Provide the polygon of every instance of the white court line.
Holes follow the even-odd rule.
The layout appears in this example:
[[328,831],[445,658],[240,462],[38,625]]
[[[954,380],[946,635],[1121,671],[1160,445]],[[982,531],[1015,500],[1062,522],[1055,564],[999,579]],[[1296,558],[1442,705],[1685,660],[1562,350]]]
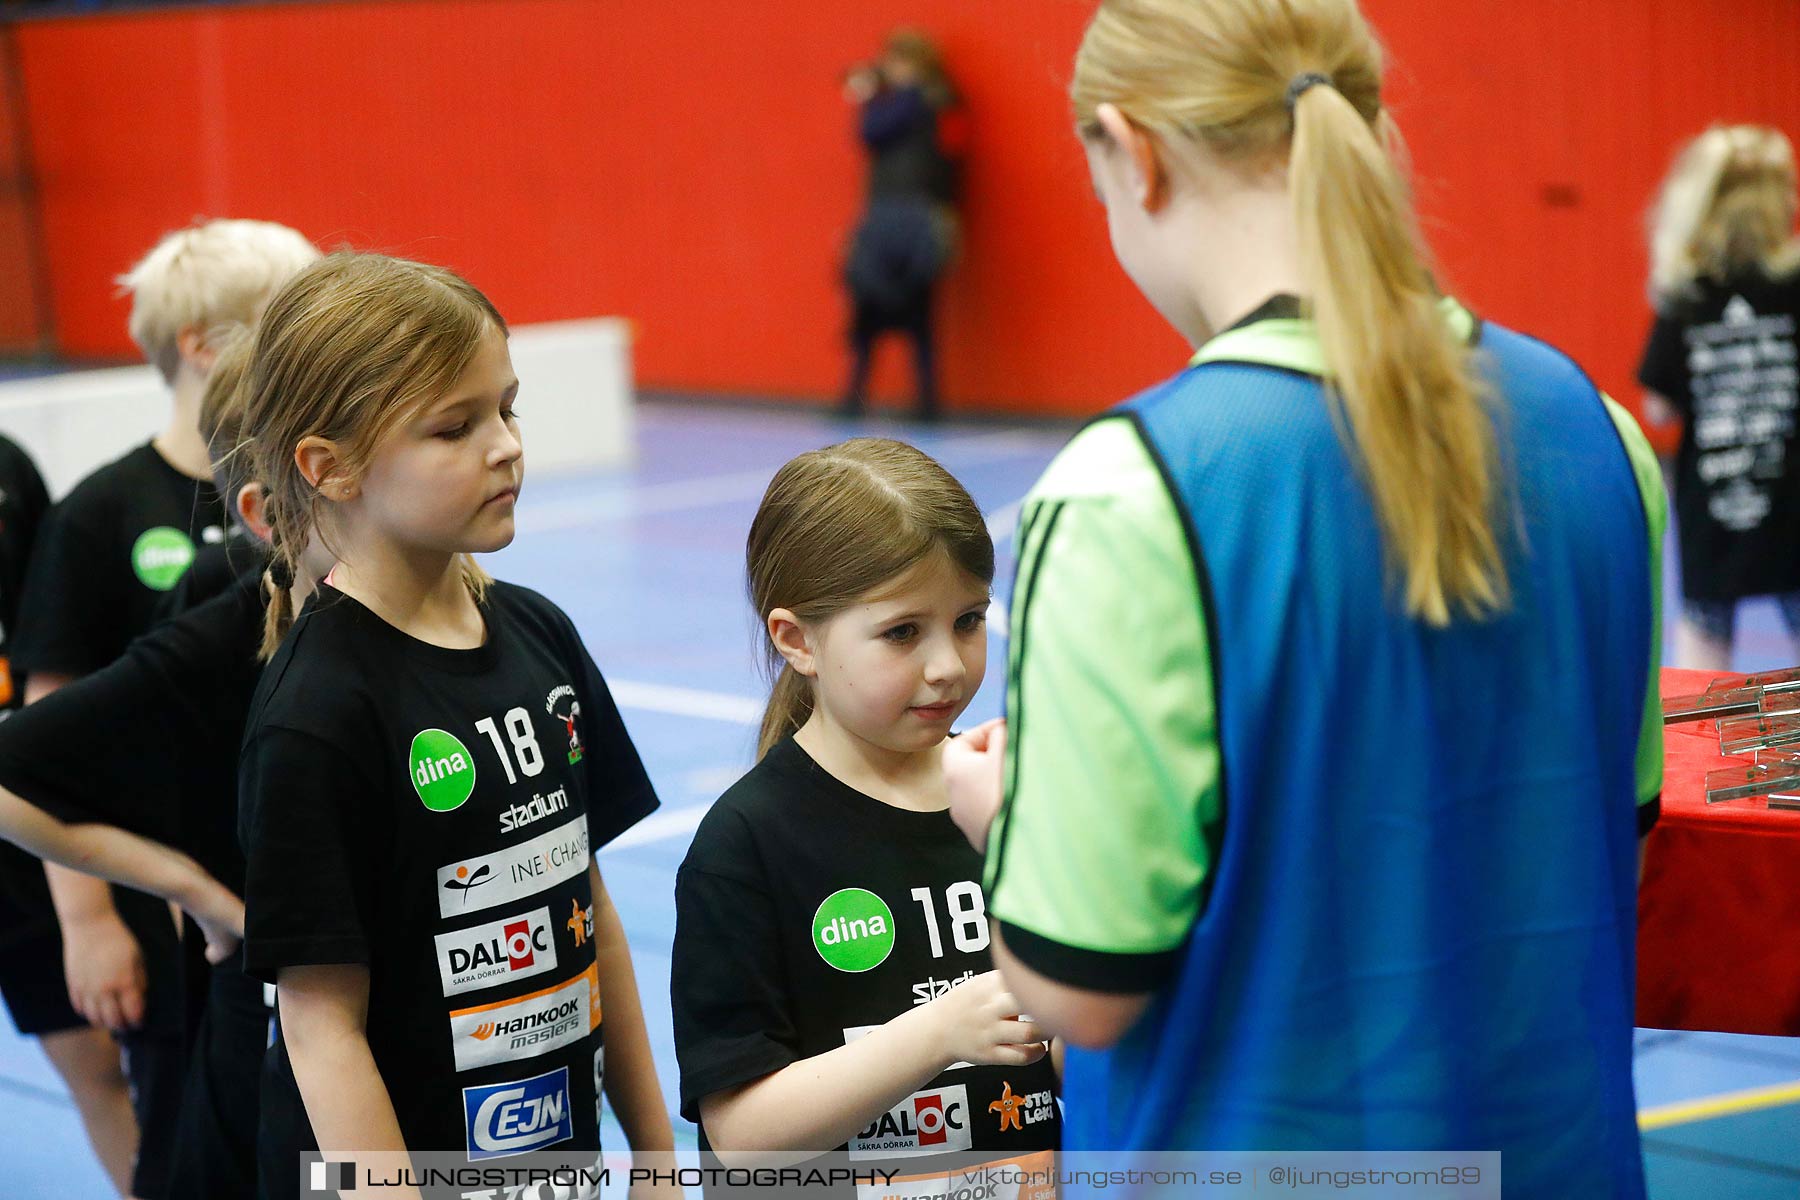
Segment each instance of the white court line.
[[524,534],[582,527],[612,519],[681,511],[760,497],[775,472],[772,468],[645,485],[626,492],[609,493],[598,497],[577,497],[520,510],[516,530]]
[[[599,496],[571,498],[534,507],[528,503],[519,513],[516,524],[518,533],[534,533],[578,528],[608,520],[682,511],[760,498],[777,467],[611,490]],[[962,468],[1043,451],[1042,438],[1016,431],[996,431],[952,439],[935,448],[933,454],[948,467]]]
[[600,850],[601,856],[618,849],[652,843],[690,833],[697,827],[714,802],[709,801],[668,811],[655,812],[610,842]]
[[754,726],[760,725],[765,705],[763,701],[752,698],[675,686],[623,680],[611,680],[608,685],[619,707]]

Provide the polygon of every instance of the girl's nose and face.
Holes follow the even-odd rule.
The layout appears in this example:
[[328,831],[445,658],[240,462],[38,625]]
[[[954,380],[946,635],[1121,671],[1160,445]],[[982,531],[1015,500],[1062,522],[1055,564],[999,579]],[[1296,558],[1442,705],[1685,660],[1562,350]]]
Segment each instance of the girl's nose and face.
[[804,631],[816,707],[833,722],[864,741],[893,752],[910,753],[928,749],[941,742],[972,699],[985,674],[987,650],[985,616],[989,601],[989,585],[954,566],[945,554],[934,554],[913,570],[871,591],[862,601]]
[[490,326],[468,368],[444,396],[399,427],[375,453],[355,490],[366,521],[392,540],[412,548],[451,553],[494,551],[510,544],[515,532],[514,509],[523,476],[523,455],[514,408],[518,387],[504,334]]

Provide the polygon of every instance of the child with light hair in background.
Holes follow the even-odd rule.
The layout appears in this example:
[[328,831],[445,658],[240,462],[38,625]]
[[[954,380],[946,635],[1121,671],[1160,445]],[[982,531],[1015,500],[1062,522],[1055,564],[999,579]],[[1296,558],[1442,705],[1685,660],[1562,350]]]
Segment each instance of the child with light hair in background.
[[[154,623],[161,602],[185,572],[199,544],[223,541],[227,522],[224,502],[211,482],[208,449],[198,421],[202,393],[224,329],[253,320],[274,289],[319,257],[316,248],[297,230],[262,220],[215,220],[169,233],[118,281],[132,296],[129,333],[173,392],[169,419],[156,437],[84,478],[52,511],[33,554],[12,649],[13,669],[25,672],[27,704],[110,663]],[[151,1200],[167,1195],[168,1156],[184,1070],[177,933],[165,902],[53,866],[45,869],[63,936],[63,969],[74,1014],[120,1038],[126,1069],[103,1035],[68,1018],[31,1029],[70,1088],[98,1154],[121,1192]],[[23,969],[55,971],[54,960]]]
[[1682,148],[1664,183],[1650,218],[1650,291],[1657,315],[1638,373],[1650,422],[1682,426],[1673,467],[1684,604],[1675,647],[1678,665],[1719,670],[1729,668],[1737,602],[1749,596],[1774,596],[1790,634],[1800,641],[1800,463],[1795,417],[1800,398],[1795,372],[1800,345],[1800,241],[1795,238],[1796,178],[1793,148],[1782,132],[1758,125],[1714,126]]

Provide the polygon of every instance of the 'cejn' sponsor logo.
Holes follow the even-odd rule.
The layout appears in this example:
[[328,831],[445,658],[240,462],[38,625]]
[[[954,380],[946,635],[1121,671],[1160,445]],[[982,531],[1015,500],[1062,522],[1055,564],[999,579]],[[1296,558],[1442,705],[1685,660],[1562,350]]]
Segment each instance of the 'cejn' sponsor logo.
[[569,803],[565,788],[559,788],[548,794],[534,793],[532,800],[525,804],[514,804],[499,815],[501,832],[512,832],[545,817],[567,810]]
[[[584,873],[590,861],[587,822],[583,815],[500,852],[445,865],[437,870],[441,916],[448,918],[529,897]],[[481,879],[479,888],[466,881]]]
[[466,1148],[470,1162],[504,1157],[541,1149],[573,1138],[573,1130],[568,1070],[564,1067],[524,1080],[461,1089],[465,1113]]
[[450,1024],[456,1070],[460,1072],[531,1057],[578,1042],[600,1026],[601,1010],[596,966],[590,965],[582,975],[530,994],[503,1001],[451,1012]]
[[972,1146],[966,1085],[959,1085],[917,1093],[890,1109],[849,1142],[849,1157],[853,1160],[914,1154],[930,1154],[968,1150]]
[[436,936],[435,943],[444,996],[494,985],[505,980],[526,978],[556,968],[557,962],[551,916],[546,906],[524,914]]

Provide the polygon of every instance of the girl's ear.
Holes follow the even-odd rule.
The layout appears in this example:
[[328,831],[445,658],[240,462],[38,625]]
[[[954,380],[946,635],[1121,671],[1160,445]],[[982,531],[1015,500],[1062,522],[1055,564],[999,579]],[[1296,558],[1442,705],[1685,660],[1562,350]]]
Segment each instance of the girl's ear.
[[260,540],[266,543],[272,540],[272,532],[266,517],[266,490],[261,483],[252,482],[242,486],[236,497],[236,512],[247,529]]
[[1110,144],[1105,152],[1109,155],[1119,154],[1130,175],[1129,181],[1132,197],[1141,208],[1153,214],[1162,210],[1168,203],[1169,182],[1166,170],[1158,153],[1158,145],[1154,136],[1130,121],[1116,105],[1107,102],[1096,107],[1096,118]]
[[776,608],[769,613],[766,622],[767,631],[773,645],[790,667],[803,677],[815,677],[817,669],[815,658],[807,633],[793,612],[783,608]]
[[303,478],[326,499],[336,502],[342,502],[354,499],[359,490],[355,481],[345,478],[342,469],[342,459],[335,442],[321,437],[311,436],[301,440],[295,450],[295,463]]

